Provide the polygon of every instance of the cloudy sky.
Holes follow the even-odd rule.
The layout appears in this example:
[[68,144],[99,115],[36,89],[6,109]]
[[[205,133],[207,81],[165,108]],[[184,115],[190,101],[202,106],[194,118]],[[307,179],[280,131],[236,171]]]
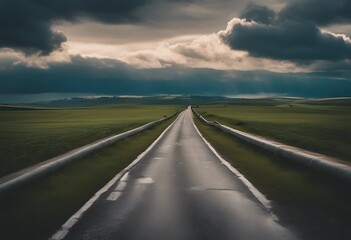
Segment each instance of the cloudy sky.
[[0,94],[30,94],[54,92],[58,93],[125,94],[140,95],[161,94],[201,94],[212,95],[271,94],[314,97],[351,96],[351,0],[260,0],[256,1],[238,0],[63,0],[0,0]]

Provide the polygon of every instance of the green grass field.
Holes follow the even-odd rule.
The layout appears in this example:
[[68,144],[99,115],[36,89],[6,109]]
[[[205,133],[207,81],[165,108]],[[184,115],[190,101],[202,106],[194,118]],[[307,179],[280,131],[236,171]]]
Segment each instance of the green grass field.
[[[351,193],[349,190],[349,184],[316,172],[303,166],[279,157],[241,141],[213,127],[203,124],[199,119],[195,117],[195,122],[200,131],[204,136],[227,161],[228,161],[270,200],[273,200],[274,206],[277,214],[281,213],[285,218],[280,219],[282,223],[293,224],[299,228],[298,232],[303,232],[304,236],[301,239],[348,239],[344,237],[349,235],[349,227],[351,223],[351,209],[350,205],[351,199]],[[307,232],[305,226],[309,226]]]
[[0,196],[0,239],[28,239],[28,235],[32,239],[47,239],[72,215],[102,187],[120,171],[125,167],[150,145],[175,118],[175,117],[151,129],[146,130],[136,135],[117,142],[110,146],[100,150],[88,157],[76,161],[51,175],[44,177],[13,191]]
[[0,177],[15,171],[74,149],[102,138],[128,130],[170,114],[176,110],[178,106],[124,104],[97,107],[69,109],[54,109],[10,108],[6,107],[0,108]]
[[278,141],[298,147],[328,155],[347,161],[351,161],[351,108],[346,106],[294,104],[290,106],[286,104],[287,105],[267,106],[211,105],[202,105],[196,110],[205,117],[208,121],[217,121],[237,129],[256,134]]

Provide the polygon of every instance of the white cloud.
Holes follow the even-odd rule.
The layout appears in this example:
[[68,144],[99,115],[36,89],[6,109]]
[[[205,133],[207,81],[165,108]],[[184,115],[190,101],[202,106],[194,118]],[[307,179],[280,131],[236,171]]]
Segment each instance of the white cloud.
[[321,32],[327,34],[329,34],[334,37],[343,39],[343,41],[345,41],[347,43],[351,44],[351,38],[349,37],[345,34],[339,34],[335,33],[325,30],[322,29]]
[[71,58],[69,54],[68,54],[66,50],[52,52],[50,55],[46,56],[40,56],[35,54],[28,56],[24,55],[22,52],[16,51],[12,49],[2,48],[4,49],[0,49],[0,59],[1,63],[6,62],[6,66],[17,65],[21,64],[31,68],[39,68],[44,69],[49,68],[49,63],[57,63],[70,62]]
[[248,22],[243,19],[235,18],[228,22],[226,29],[218,32],[206,35],[185,36],[174,38],[166,39],[160,42],[149,42],[119,45],[93,44],[78,42],[68,42],[69,49],[68,52],[74,55],[78,54],[87,57],[107,58],[116,59],[138,68],[158,68],[167,67],[173,65],[182,65],[193,68],[207,68],[221,70],[265,70],[277,72],[295,72],[308,71],[308,68],[300,67],[290,62],[284,61],[278,61],[267,59],[250,57],[246,51],[236,51],[229,48],[228,45],[222,42],[221,37],[230,32],[234,24],[257,24],[254,22]]

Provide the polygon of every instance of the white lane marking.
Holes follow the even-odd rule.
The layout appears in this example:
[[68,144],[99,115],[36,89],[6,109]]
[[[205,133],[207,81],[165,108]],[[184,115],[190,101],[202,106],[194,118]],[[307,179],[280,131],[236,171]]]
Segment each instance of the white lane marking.
[[68,228],[70,228],[79,220],[75,219],[71,219],[67,221],[63,226],[63,227],[67,229]]
[[[174,124],[179,118],[180,116],[184,114],[184,111],[178,115],[175,121],[167,127],[155,141],[129,165],[121,171],[102,188],[97,192],[95,194],[92,198],[85,203],[86,204],[67,220],[65,224],[63,224],[59,230],[49,239],[51,240],[62,240],[69,232],[69,231],[82,216],[93,204],[98,198],[115,184],[121,177],[125,173],[141,160],[160,140],[165,134]],[[73,221],[73,219],[76,219],[75,223],[71,226],[68,224],[69,227],[67,227],[66,223],[70,221]]]
[[210,149],[222,163],[224,165],[239,178],[255,197],[265,208],[272,216],[274,220],[278,221],[279,220],[277,216],[272,212],[272,208],[271,203],[259,190],[254,187],[252,183],[248,180],[236,169],[228,162],[222,158],[219,154],[207,140],[205,139],[196,126],[192,118],[192,123],[196,130],[199,135]]
[[129,172],[128,172],[126,173],[125,173],[121,179],[119,180],[123,182],[129,181],[128,180],[129,176]]
[[67,228],[66,230],[62,230],[55,233],[50,239],[62,239],[68,234],[69,230]]
[[127,181],[129,177],[129,172],[126,172],[120,179],[118,184],[113,192],[108,196],[106,200],[111,201],[115,201],[121,196],[124,189],[126,187]]
[[116,201],[122,194],[122,192],[112,192],[106,200],[112,201]]
[[117,191],[122,192],[126,186],[128,184],[125,182],[121,181],[121,183],[120,181],[115,189],[115,191]]
[[150,177],[142,177],[144,178],[139,178],[138,181],[139,183],[146,184],[150,184],[154,182],[154,180]]

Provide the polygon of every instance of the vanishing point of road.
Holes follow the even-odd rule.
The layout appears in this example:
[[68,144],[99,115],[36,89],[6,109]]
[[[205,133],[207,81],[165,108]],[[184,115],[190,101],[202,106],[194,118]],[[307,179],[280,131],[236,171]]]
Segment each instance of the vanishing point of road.
[[119,180],[109,190],[102,194],[69,231],[64,239],[89,239],[166,240],[201,240],[214,239],[247,240],[251,239],[268,240],[282,239],[286,240],[297,239],[295,234],[280,223],[255,196],[237,175],[220,160],[200,135],[193,123],[193,116],[190,108],[183,111],[150,151]]

